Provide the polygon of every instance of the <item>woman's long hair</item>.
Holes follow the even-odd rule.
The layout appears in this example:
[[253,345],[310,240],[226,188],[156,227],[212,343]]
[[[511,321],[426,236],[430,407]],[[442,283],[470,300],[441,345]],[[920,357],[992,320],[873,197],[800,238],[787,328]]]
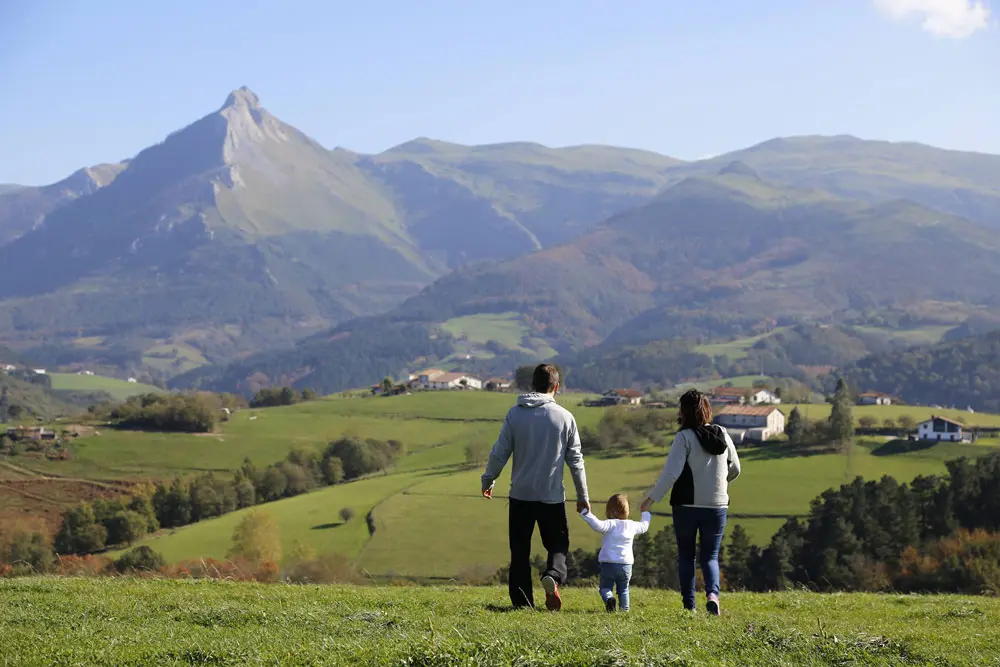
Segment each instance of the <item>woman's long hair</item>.
[[696,389],[692,389],[681,395],[679,406],[678,423],[681,429],[694,429],[711,423],[713,416],[711,405],[707,396]]

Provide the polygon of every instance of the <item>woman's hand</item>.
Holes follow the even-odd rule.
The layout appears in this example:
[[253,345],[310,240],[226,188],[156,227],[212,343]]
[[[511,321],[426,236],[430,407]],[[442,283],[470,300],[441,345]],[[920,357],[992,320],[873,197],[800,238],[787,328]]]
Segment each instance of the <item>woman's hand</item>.
[[641,505],[640,510],[642,512],[649,512],[654,502],[651,498],[647,497]]

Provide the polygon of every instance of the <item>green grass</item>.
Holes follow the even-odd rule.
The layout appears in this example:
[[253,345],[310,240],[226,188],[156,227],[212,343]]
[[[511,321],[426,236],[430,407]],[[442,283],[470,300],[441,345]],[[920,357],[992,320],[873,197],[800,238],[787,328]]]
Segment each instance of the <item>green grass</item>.
[[181,343],[182,344],[162,344],[146,349],[143,353],[143,364],[161,371],[175,375],[180,374],[210,363],[198,349],[190,345]]
[[[890,418],[896,420],[905,415],[912,417],[918,423],[926,420],[934,415],[946,417],[963,422],[969,426],[1000,427],[1000,415],[988,413],[970,413],[964,410],[938,409],[921,406],[892,405],[888,406],[860,406],[854,405],[851,410],[856,423],[863,416],[869,416],[877,419],[880,426],[883,419]],[[821,404],[803,404],[799,405],[785,404],[779,406],[786,416],[797,407],[802,415],[810,419],[828,419],[832,406],[826,402]]]
[[698,382],[687,383],[683,383],[675,385],[675,389],[683,390],[692,389],[697,389],[700,391],[706,392],[716,387],[728,384],[735,387],[744,387],[748,388],[754,386],[754,383],[760,381],[771,381],[770,377],[757,375],[745,375]]
[[[342,434],[403,441],[408,453],[384,474],[259,507],[276,517],[286,549],[300,541],[321,552],[341,552],[374,576],[397,575],[420,579],[454,577],[471,568],[494,569],[507,561],[506,512],[509,466],[497,483],[497,498],[490,503],[479,497],[481,469],[471,469],[464,463],[467,444],[491,445],[515,396],[482,392],[425,393],[387,398],[330,398],[282,408],[239,411],[212,436],[104,431],[75,443],[73,461],[32,461],[33,470],[94,479],[161,478],[207,470],[228,474],[248,455],[261,466],[280,460],[293,445],[319,449]],[[743,476],[731,486],[730,525],[742,524],[756,543],[765,544],[787,516],[808,514],[810,502],[819,494],[859,476],[874,480],[886,474],[907,482],[917,475],[942,474],[945,460],[991,452],[998,444],[985,441],[971,445],[940,443],[928,449],[886,456],[871,453],[884,440],[870,439],[855,447],[850,456],[835,454],[791,456],[772,445],[742,449]],[[587,467],[591,495],[598,513],[603,500],[617,492],[628,493],[635,505],[659,475],[667,450],[647,447],[628,456],[613,458],[588,456]],[[145,543],[174,561],[202,557],[226,557],[234,527],[243,514],[237,513],[148,538]],[[868,413],[880,419],[908,414],[919,420],[929,409],[894,406],[855,407],[855,417]],[[595,427],[605,410],[579,407],[583,395],[560,396],[560,401],[575,411],[580,425]],[[596,548],[600,541],[577,517],[570,517],[572,547]],[[654,506],[654,530],[669,528],[671,520],[668,504]],[[830,405],[798,406],[811,419],[826,417]],[[355,509],[356,519],[346,526],[338,526],[337,512],[346,505]],[[1000,424],[1000,415],[966,415],[985,424]],[[370,536],[363,518],[371,510],[376,529]]]
[[4,638],[0,663],[28,667],[47,665],[163,666],[184,665],[479,665],[585,666],[712,665],[995,665],[1000,638],[1000,600],[954,596],[824,595],[801,592],[725,595],[722,618],[682,612],[676,592],[633,590],[631,614],[610,616],[603,612],[595,590],[573,587],[564,591],[565,607],[561,614],[526,611],[506,613],[506,589],[453,587],[425,588],[267,585],[230,582],[36,578],[0,580],[0,630]]
[[[455,337],[477,345],[484,345],[493,339],[509,349],[532,355],[541,360],[556,356],[557,352],[544,340],[532,337],[532,333],[519,314],[514,312],[494,314],[479,314],[453,318],[442,323],[439,327]],[[481,351],[475,356],[483,356]]]
[[754,336],[737,339],[726,342],[700,345],[695,348],[695,352],[707,355],[712,357],[719,356],[725,356],[731,361],[735,361],[747,358],[752,347],[761,340],[787,329],[789,327],[780,327],[768,332]]
[[162,393],[161,389],[153,386],[140,383],[129,383],[123,380],[95,375],[94,376],[80,375],[73,373],[48,373],[52,381],[52,389],[56,390],[79,391],[91,392],[96,391],[104,391],[111,395],[114,399],[122,401],[132,396],[145,393]]

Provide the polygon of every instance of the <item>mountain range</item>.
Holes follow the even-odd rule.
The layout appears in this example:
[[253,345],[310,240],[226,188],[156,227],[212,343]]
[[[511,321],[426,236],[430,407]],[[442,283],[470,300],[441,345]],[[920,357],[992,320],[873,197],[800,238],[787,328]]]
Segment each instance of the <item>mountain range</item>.
[[[0,342],[62,365],[90,364],[161,377],[248,377],[265,358],[271,374],[308,383],[310,374],[344,357],[336,347],[364,332],[406,327],[406,351],[381,350],[398,367],[411,352],[419,359],[460,354],[498,364],[543,349],[567,354],[608,340],[629,344],[671,337],[696,338],[740,335],[770,322],[826,321],[850,314],[951,304],[960,317],[996,314],[1000,215],[1000,157],[836,136],[776,139],[720,157],[689,163],[642,150],[597,146],[551,148],[527,142],[472,147],[420,138],[373,156],[326,148],[265,110],[250,89],[231,92],[222,107],[124,162],[85,169],[50,187],[0,187],[0,254],[9,279],[0,283]],[[460,327],[477,318],[506,318],[524,334],[521,340],[481,340]],[[347,386],[328,371],[322,389]],[[205,372],[205,366],[232,364],[231,368]]]

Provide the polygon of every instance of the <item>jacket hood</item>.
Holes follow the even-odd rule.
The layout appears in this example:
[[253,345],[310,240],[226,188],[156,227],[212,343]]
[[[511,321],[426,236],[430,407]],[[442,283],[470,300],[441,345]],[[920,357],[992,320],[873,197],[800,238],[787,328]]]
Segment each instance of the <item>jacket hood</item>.
[[703,449],[710,454],[715,455],[721,455],[727,451],[728,446],[723,429],[719,425],[712,424],[700,426],[694,429],[696,435]]
[[535,408],[550,403],[554,403],[554,397],[548,394],[544,394],[532,392],[519,395],[518,397],[517,404],[519,407],[530,408]]

